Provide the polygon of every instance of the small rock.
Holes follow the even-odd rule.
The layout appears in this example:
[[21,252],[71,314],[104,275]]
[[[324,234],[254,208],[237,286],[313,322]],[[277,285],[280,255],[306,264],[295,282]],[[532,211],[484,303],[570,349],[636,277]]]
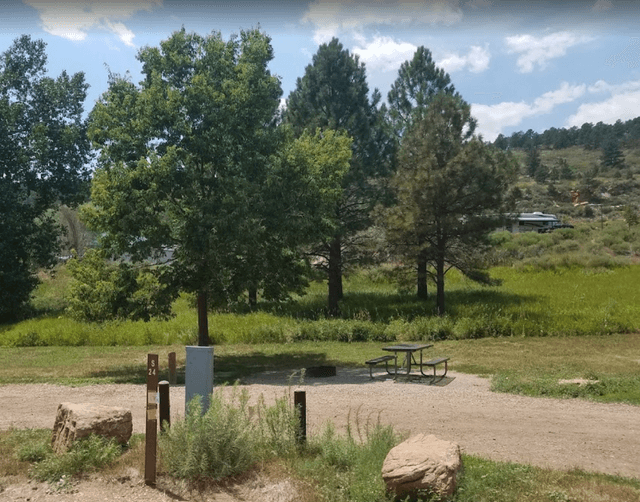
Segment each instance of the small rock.
[[562,379],[558,381],[558,384],[563,385],[569,385],[574,384],[580,386],[591,384],[595,384],[599,383],[599,380],[594,380],[577,378],[575,379]]

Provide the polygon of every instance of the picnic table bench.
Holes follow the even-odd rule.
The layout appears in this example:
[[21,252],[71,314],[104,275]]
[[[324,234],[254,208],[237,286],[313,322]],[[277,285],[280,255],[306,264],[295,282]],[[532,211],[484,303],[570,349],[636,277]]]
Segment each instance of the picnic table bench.
[[373,380],[372,370],[374,366],[382,362],[385,362],[385,368],[388,374],[393,375],[395,374],[393,372],[389,371],[388,362],[396,359],[396,355],[385,355],[365,361],[365,364],[369,365],[370,376]]
[[[436,369],[437,365],[444,363],[445,367],[444,368],[444,373],[439,377],[442,378],[447,374],[448,368],[448,363],[449,357],[439,357],[423,363],[421,366],[433,367],[433,377],[435,380],[436,376]],[[421,372],[424,376],[424,374],[421,367]]]

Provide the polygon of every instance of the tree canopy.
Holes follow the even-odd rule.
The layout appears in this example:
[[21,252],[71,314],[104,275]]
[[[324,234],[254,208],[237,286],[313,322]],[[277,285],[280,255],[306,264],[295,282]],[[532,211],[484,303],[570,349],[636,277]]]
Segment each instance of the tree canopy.
[[281,89],[279,79],[267,67],[273,55],[269,37],[256,29],[244,31],[224,42],[219,32],[204,37],[182,29],[156,47],[142,49],[137,56],[143,65],[144,80],[137,86],[120,76],[111,76],[109,89],[96,105],[91,115],[89,135],[101,151],[92,186],[92,204],[84,211],[91,226],[103,232],[102,246],[113,255],[129,254],[135,261],[170,256],[162,266],[170,270],[174,286],[199,295],[199,344],[208,344],[207,299],[217,302],[235,301],[241,293],[261,286],[274,297],[300,286],[299,268],[304,264],[296,247],[322,230],[324,201],[333,197],[332,184],[339,184],[350,158],[350,139],[332,132],[305,136],[295,143],[285,129],[276,127]]
[[412,59],[404,62],[400,67],[397,78],[392,85],[388,95],[390,120],[399,139],[413,121],[419,119],[426,111],[430,103],[438,93],[443,93],[458,96],[450,77],[442,68],[438,68],[433,60],[430,50],[421,45],[416,51]]
[[64,70],[56,79],[46,76],[46,44],[25,35],[15,40],[11,47],[0,56],[0,320],[5,321],[16,317],[23,311],[37,282],[35,272],[38,267],[54,265],[56,259],[60,229],[52,209],[59,203],[75,204],[85,198],[88,179],[89,142],[86,137],[86,124],[82,117],[87,88],[83,72],[69,76]]
[[504,152],[494,150],[472,135],[470,126],[473,122],[470,112],[470,106],[457,97],[441,93],[434,97],[423,117],[414,123],[403,138],[397,170],[390,183],[398,202],[386,211],[386,223],[388,238],[395,243],[404,257],[413,260],[427,259],[435,267],[433,274],[437,289],[437,308],[439,315],[445,314],[444,278],[449,269],[456,268],[474,279],[484,278],[478,267],[477,256],[487,234],[499,226],[502,219],[508,186],[516,171],[515,165]]
[[[437,95],[444,94],[459,97],[448,73],[436,66],[429,49],[421,46],[416,51],[412,59],[404,62],[398,72],[398,76],[394,82],[388,94],[389,109],[388,116],[394,132],[394,161],[398,158],[398,150],[405,134],[414,124],[422,119],[426,113],[430,104]],[[427,299],[427,275],[428,259],[425,249],[417,254],[417,296],[422,299]],[[396,239],[392,239],[391,245],[396,248],[405,249],[410,243]],[[475,119],[470,118],[468,125],[468,132],[473,134],[476,124]]]

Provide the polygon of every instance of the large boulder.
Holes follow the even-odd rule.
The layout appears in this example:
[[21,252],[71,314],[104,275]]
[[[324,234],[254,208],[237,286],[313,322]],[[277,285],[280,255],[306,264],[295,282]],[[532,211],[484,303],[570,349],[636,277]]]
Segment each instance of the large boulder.
[[64,452],[75,440],[87,437],[92,434],[115,439],[121,444],[125,444],[131,437],[133,428],[131,411],[124,408],[107,406],[95,404],[76,404],[67,402],[59,404],[53,430],[52,446],[55,452]]
[[462,465],[460,449],[458,444],[438,439],[433,435],[420,434],[412,437],[390,450],[383,464],[382,475],[388,490],[395,492],[399,496],[414,495],[419,489],[437,493],[443,496],[449,496],[454,493],[457,481],[457,475]]

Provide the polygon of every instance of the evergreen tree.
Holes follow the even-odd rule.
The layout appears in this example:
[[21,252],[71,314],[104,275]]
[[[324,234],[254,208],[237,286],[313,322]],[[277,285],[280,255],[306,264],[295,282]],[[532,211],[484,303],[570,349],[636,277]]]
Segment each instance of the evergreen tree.
[[46,76],[45,42],[32,40],[26,35],[15,40],[11,47],[0,55],[0,323],[14,319],[24,312],[37,281],[35,273],[39,267],[51,266],[55,263],[59,248],[57,240],[61,230],[53,211],[60,203],[77,204],[87,195],[89,149],[83,112],[83,105],[88,87],[81,72],[70,76],[64,70],[56,79]]
[[416,51],[412,59],[403,63],[398,72],[398,76],[392,85],[388,94],[389,110],[390,119],[398,138],[402,137],[404,132],[414,120],[419,120],[426,112],[430,103],[438,93],[442,93],[459,96],[455,89],[450,77],[442,68],[438,68],[433,60],[430,50],[421,45]]
[[625,166],[625,162],[624,155],[620,147],[619,139],[611,135],[604,140],[602,148],[601,165],[606,168],[613,168],[620,169]]
[[384,129],[384,110],[377,109],[380,96],[376,89],[370,101],[365,68],[356,55],[351,55],[335,37],[330,43],[321,45],[306,69],[303,77],[298,78],[295,89],[288,97],[285,121],[292,126],[296,135],[302,134],[304,130],[329,129],[346,132],[353,139],[352,148],[353,154],[349,169],[343,179],[342,196],[334,208],[335,230],[331,238],[320,243],[312,252],[322,258],[323,268],[328,277],[328,310],[333,316],[339,312],[339,300],[343,297],[342,282],[343,269],[354,259],[353,248],[355,235],[371,225],[370,213],[373,206],[383,194],[377,181],[382,176],[386,176],[390,167],[388,149],[390,144]]
[[441,94],[436,96],[421,119],[413,124],[403,139],[397,169],[391,182],[398,204],[386,210],[386,227],[390,240],[404,244],[406,258],[419,260],[421,252],[427,251],[435,269],[433,275],[436,283],[438,315],[445,315],[445,273],[455,267],[474,279],[486,277],[478,271],[476,259],[488,233],[499,226],[502,218],[508,186],[516,174],[515,166],[507,154],[489,147],[469,132],[471,120],[470,106],[457,97]]
[[528,176],[535,179],[539,171],[543,170],[542,163],[540,156],[540,152],[538,147],[530,147],[527,149],[526,164],[526,172]]
[[[413,124],[421,120],[426,114],[432,101],[441,94],[453,96],[460,98],[452,83],[449,74],[442,69],[437,67],[429,50],[422,46],[416,50],[412,59],[403,63],[388,95],[390,121],[395,132],[396,152],[403,140],[405,132],[411,128]],[[429,251],[422,241],[418,244],[417,265],[417,293],[419,298],[426,299],[428,295],[427,286],[427,271],[430,259]],[[476,126],[476,120],[469,116],[468,125],[468,134],[472,134]],[[392,239],[393,246],[401,250],[405,249],[405,244]]]

